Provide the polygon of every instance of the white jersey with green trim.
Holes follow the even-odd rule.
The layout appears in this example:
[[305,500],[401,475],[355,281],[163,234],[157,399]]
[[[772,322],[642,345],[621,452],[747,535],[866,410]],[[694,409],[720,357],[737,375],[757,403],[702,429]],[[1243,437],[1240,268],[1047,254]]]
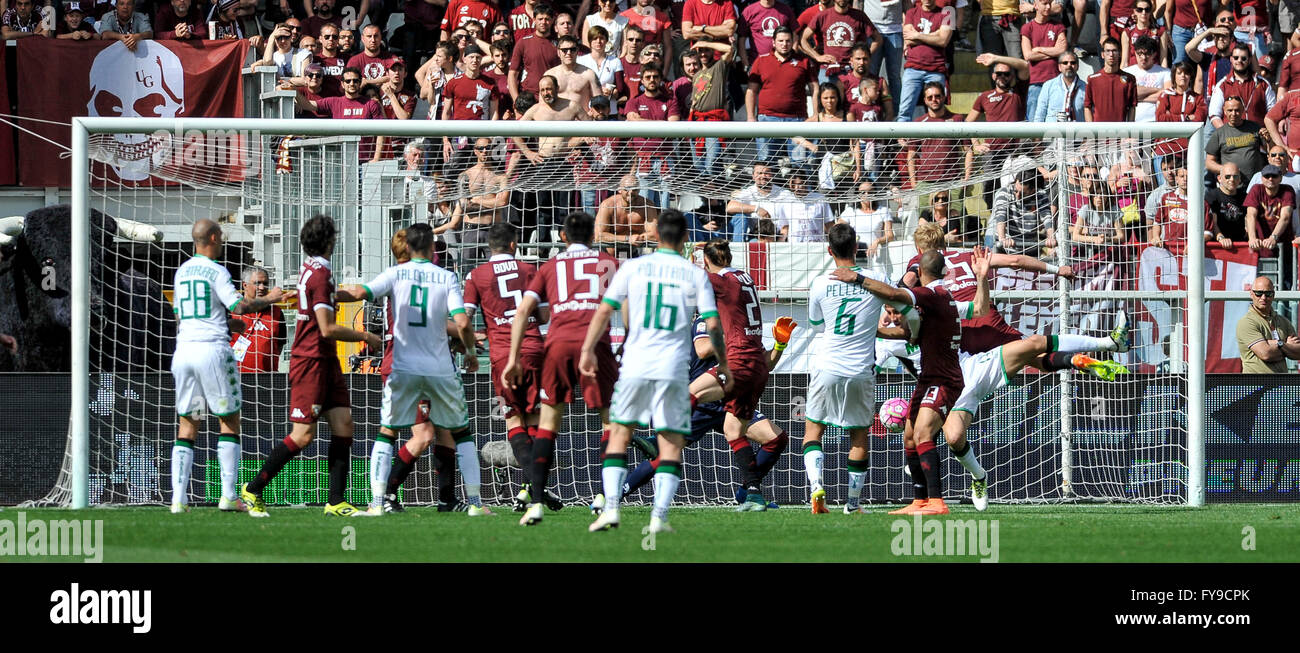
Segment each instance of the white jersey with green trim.
[[390,297],[389,307],[392,323],[393,370],[425,376],[454,376],[456,372],[449,349],[445,322],[449,316],[465,312],[462,292],[457,275],[424,259],[413,259],[405,263],[390,267],[370,282],[364,285],[369,300],[376,301],[382,297]]
[[703,318],[718,316],[715,297],[706,271],[671,250],[661,249],[654,253],[636,258],[622,265],[615,275],[602,301],[627,312],[629,329],[623,347],[620,377],[689,382],[689,364],[693,350],[691,338],[693,315],[697,309]]
[[[814,279],[809,290],[809,324],[815,327],[822,327],[822,332],[817,338],[814,369],[842,377],[857,377],[874,375],[876,331],[884,301],[859,285],[838,281],[828,274]],[[893,285],[880,271],[853,269],[878,282]]]
[[244,297],[236,290],[229,272],[224,266],[202,255],[195,255],[179,267],[174,277],[173,294],[173,310],[180,323],[177,332],[177,342],[222,344],[228,346],[230,339],[227,310],[232,310]]

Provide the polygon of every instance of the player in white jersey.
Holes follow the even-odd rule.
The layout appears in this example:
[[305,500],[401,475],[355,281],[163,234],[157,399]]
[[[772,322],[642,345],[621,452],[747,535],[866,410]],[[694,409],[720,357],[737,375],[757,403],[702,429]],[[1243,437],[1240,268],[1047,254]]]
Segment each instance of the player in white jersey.
[[615,275],[589,327],[578,367],[586,378],[594,379],[597,374],[596,344],[616,309],[624,310],[628,327],[619,374],[610,407],[611,436],[603,458],[602,473],[605,508],[588,530],[594,532],[619,526],[619,506],[626,474],[626,450],[635,427],[654,424],[658,434],[660,462],[654,477],[654,506],[649,529],[651,533],[672,532],[666,517],[681,477],[683,438],[690,433],[689,363],[691,355],[692,316],[697,309],[705,322],[714,349],[720,378],[727,378],[725,390],[731,385],[723,333],[708,273],[682,256],[681,249],[686,237],[686,218],[677,210],[668,210],[660,214],[658,228],[660,247],[656,252],[625,263]]
[[[480,495],[480,470],[474,441],[469,429],[469,416],[461,379],[451,358],[444,319],[449,314],[459,331],[458,335],[467,352],[474,352],[474,335],[464,304],[459,281],[456,274],[430,262],[435,241],[432,229],[423,223],[406,227],[406,244],[412,258],[406,262],[389,268],[366,285],[349,287],[335,294],[339,301],[378,300],[388,296],[393,326],[393,349],[392,370],[384,385],[381,412],[381,425],[394,431],[416,425],[420,402],[429,402],[428,419],[436,428],[449,430],[459,449],[467,449],[462,468],[470,516],[491,515],[491,511],[483,506]],[[433,442],[432,432],[423,429],[413,432],[406,446],[414,455],[410,461],[401,456],[394,462],[389,474],[387,494],[394,494],[414,467],[414,462]],[[465,372],[477,372],[477,358],[471,353],[465,357]],[[382,505],[371,504],[369,512],[376,515],[383,514]]]
[[176,347],[171,368],[175,383],[176,407],[179,417],[178,435],[172,451],[172,514],[188,511],[188,490],[194,454],[193,447],[204,409],[219,418],[221,433],[217,448],[222,488],[219,509],[225,511],[245,511],[236,486],[240,452],[240,424],[241,392],[238,372],[230,344],[230,328],[227,310],[234,313],[254,313],[284,299],[292,299],[296,294],[273,287],[264,297],[249,299],[237,291],[228,270],[219,262],[223,247],[222,231],[217,222],[202,218],[191,227],[195,256],[180,266],[175,275],[173,287],[173,310],[179,322]]
[[[813,280],[809,292],[809,325],[823,330],[816,338],[815,360],[809,385],[805,413],[806,422],[803,446],[805,468],[811,489],[812,513],[827,513],[823,480],[823,454],[821,440],[827,425],[847,430],[850,440],[848,467],[850,480],[845,514],[860,512],[860,496],[866,481],[869,432],[874,414],[875,346],[876,332],[883,301],[859,287],[838,281],[827,274]],[[828,251],[837,266],[858,272],[855,262],[857,235],[851,226],[842,223],[832,226],[827,235],[829,243]],[[877,271],[866,271],[866,276],[888,283],[887,279]]]

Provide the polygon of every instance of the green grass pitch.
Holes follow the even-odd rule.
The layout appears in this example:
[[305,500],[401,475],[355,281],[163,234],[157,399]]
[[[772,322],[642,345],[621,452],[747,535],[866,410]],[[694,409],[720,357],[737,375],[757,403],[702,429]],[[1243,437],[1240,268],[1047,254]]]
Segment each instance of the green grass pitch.
[[[173,515],[164,507],[91,509],[81,511],[24,509],[27,520],[103,519],[105,562],[382,562],[756,562],[760,561],[897,562],[976,561],[980,556],[894,555],[903,538],[922,539],[909,530],[916,522],[884,514],[891,507],[873,506],[869,515],[841,514],[811,515],[806,507],[787,506],[764,513],[734,513],[728,508],[674,508],[670,519],[677,532],[648,539],[642,530],[649,522],[649,507],[625,506],[620,530],[591,534],[585,530],[593,518],[584,507],[571,506],[558,513],[548,512],[542,525],[529,528],[518,526],[519,515],[504,507],[494,508],[498,516],[471,518],[463,513],[438,513],[432,508],[412,507],[405,513],[373,518],[323,517],[320,508],[271,508],[270,518],[257,519],[198,506],[189,514]],[[925,522],[974,519],[997,520],[999,562],[1300,562],[1300,505],[1245,505],[1213,505],[1203,508],[1124,506],[994,506],[979,514],[969,506],[956,506],[949,517],[925,517]],[[16,521],[20,509],[7,508],[0,518]],[[8,558],[12,561],[70,560],[66,558]],[[1247,534],[1253,528],[1253,550],[1243,549]]]

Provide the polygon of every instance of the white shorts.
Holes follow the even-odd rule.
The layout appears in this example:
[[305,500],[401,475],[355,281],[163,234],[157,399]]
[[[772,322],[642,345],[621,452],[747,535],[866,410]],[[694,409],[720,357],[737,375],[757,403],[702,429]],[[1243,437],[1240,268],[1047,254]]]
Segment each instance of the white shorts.
[[974,417],[980,404],[995,391],[1008,385],[1009,379],[1005,372],[1002,356],[1002,347],[1000,346],[992,350],[966,357],[961,361],[961,365],[964,387],[952,410],[969,412]]
[[652,428],[658,431],[664,431],[687,435],[691,433],[691,410],[688,384],[683,381],[676,381],[636,378],[620,376],[614,387],[609,413],[610,422]]
[[225,343],[193,343],[179,342],[176,348],[171,367],[175,383],[176,410],[179,415],[189,417],[205,410],[216,416],[230,415],[239,412],[242,404],[240,377],[231,348]]
[[468,427],[469,416],[462,382],[458,376],[429,376],[413,374],[408,372],[393,371],[387,378],[383,390],[381,413],[381,425],[392,429],[409,428],[417,422],[419,402],[429,400],[428,420],[436,426],[454,431]]
[[842,377],[819,371],[811,375],[805,412],[806,419],[820,424],[847,429],[868,429],[873,423],[875,414],[874,403],[874,375],[855,377]]

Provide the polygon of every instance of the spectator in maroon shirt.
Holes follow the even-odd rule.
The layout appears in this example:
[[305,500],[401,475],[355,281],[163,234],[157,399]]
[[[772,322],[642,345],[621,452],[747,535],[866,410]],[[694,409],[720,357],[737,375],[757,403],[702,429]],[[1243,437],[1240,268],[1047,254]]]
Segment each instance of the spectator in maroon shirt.
[[[996,55],[987,52],[976,57],[977,63],[989,66],[994,88],[983,92],[976,99],[971,110],[965,117],[965,122],[973,122],[982,117],[988,122],[1023,122],[1026,116],[1025,98],[1023,94],[1023,83],[1030,77],[1030,65],[1022,59]],[[1012,139],[971,139],[972,153],[979,158],[979,169],[987,174],[1001,170],[1006,159],[1017,153],[1016,148],[1010,147]],[[987,206],[992,207],[996,183],[987,180],[984,184],[984,198]],[[974,166],[967,167],[966,178],[971,178]]]
[[[319,63],[310,63],[306,67],[302,78],[281,79],[278,87],[282,90],[292,90],[297,89],[299,94],[307,101],[316,102],[323,97],[322,93],[323,89],[322,83],[325,77],[322,67]],[[321,118],[325,117],[318,109],[314,111],[304,111],[299,107],[295,114],[295,118]]]
[[[1188,173],[1186,167],[1180,165],[1174,170],[1175,187],[1165,192],[1160,199],[1154,218],[1148,230],[1148,242],[1153,246],[1166,248],[1177,254],[1183,253],[1187,246],[1187,241],[1193,226],[1188,223],[1191,215],[1187,193],[1188,185]],[[1207,242],[1212,238],[1214,233],[1213,216],[1208,204],[1204,204],[1202,214],[1204,223],[1202,241]]]
[[512,39],[515,43],[534,33],[535,29],[534,18],[533,18],[536,7],[544,3],[537,0],[526,0],[518,5],[509,13],[508,20],[513,35]]
[[1261,172],[1262,183],[1248,190],[1244,205],[1246,209],[1246,230],[1249,248],[1263,256],[1278,256],[1277,245],[1288,246],[1293,238],[1291,218],[1296,206],[1296,193],[1290,186],[1282,183],[1283,170],[1275,165],[1266,165]]
[[[628,20],[628,29],[635,27],[641,30],[644,38],[643,45],[658,44],[663,47],[665,62],[673,57],[673,40],[672,35],[674,23],[668,14],[654,6],[653,0],[629,0],[629,8],[620,14]],[[634,89],[629,91],[632,96],[638,95],[638,91]]]
[[452,0],[448,5],[441,24],[440,40],[448,40],[452,31],[462,27],[471,22],[476,22],[486,28],[500,21],[502,16],[494,0]]
[[884,40],[865,13],[851,7],[850,0],[835,0],[832,8],[817,15],[813,20],[804,34],[801,44],[804,53],[821,64],[818,82],[832,81],[846,70],[852,46],[858,42],[870,42],[870,51],[873,55]]
[[1242,99],[1247,120],[1262,124],[1265,116],[1276,102],[1277,98],[1270,83],[1261,76],[1254,73],[1252,66],[1252,57],[1249,47],[1245,43],[1237,42],[1231,47],[1230,54],[1232,73],[1219,80],[1211,90],[1208,106],[1211,125],[1218,129],[1223,127],[1223,106],[1227,98],[1236,96]]
[[1132,122],[1137,104],[1137,91],[1136,78],[1120,69],[1121,47],[1116,39],[1108,37],[1102,43],[1103,70],[1092,75],[1087,79],[1084,107],[1086,122]]
[[622,70],[618,75],[616,84],[618,88],[617,94],[618,106],[625,104],[627,100],[641,92],[640,80],[641,60],[640,54],[646,45],[644,29],[630,25],[624,29],[623,40],[623,50],[620,60]]
[[[308,7],[307,12],[308,16],[303,22],[303,35],[319,36],[324,25],[330,24],[342,29],[342,16],[335,14],[335,0],[314,0],[314,4],[310,4],[313,0],[307,0]],[[362,0],[363,4],[368,7],[370,0]]]
[[88,40],[98,38],[93,26],[85,18],[86,14],[80,2],[73,1],[65,3],[64,14],[64,21],[57,28],[55,32],[56,38],[67,40]]
[[[939,181],[950,178],[956,165],[964,161],[965,169],[970,170],[973,163],[968,140],[951,138],[933,138],[909,141],[906,145],[907,178],[911,187],[919,191],[924,189],[923,183]],[[936,82],[931,82],[924,87],[922,96],[926,109],[926,114],[919,118],[917,122],[960,122],[965,119],[962,115],[951,112],[946,105],[948,93],[944,85]]]
[[521,91],[537,92],[538,88],[537,84],[546,71],[560,63],[558,52],[551,40],[553,38],[552,29],[555,13],[549,5],[542,4],[534,6],[533,19],[535,26],[533,34],[518,40],[513,50],[508,75],[508,86],[512,100],[517,98]]
[[[748,121],[771,122],[802,122],[808,117],[807,98],[815,93],[816,85],[810,61],[794,52],[793,33],[789,28],[781,27],[774,32],[772,52],[757,58],[750,70],[745,100]],[[756,142],[758,161],[768,161],[768,139],[760,138]],[[793,142],[787,141],[786,147],[787,155],[793,159],[795,148]]]
[[[300,110],[324,113],[330,119],[380,119],[384,117],[380,103],[361,94],[362,73],[357,68],[345,67],[341,80],[344,89],[342,96],[321,98],[317,100],[308,100],[304,94],[300,93],[295,96],[296,105]],[[363,137],[359,149],[361,162],[379,162],[382,153],[384,136],[377,137]]]
[[161,40],[204,40],[208,38],[207,23],[201,11],[192,7],[192,0],[171,0],[168,4],[161,5],[155,15],[153,25],[156,29],[155,38]]
[[884,78],[877,75],[870,70],[871,57],[868,44],[858,42],[851,51],[850,60],[850,71],[838,79],[847,104],[863,104],[859,89],[863,81],[870,79],[875,82],[876,100],[885,114],[893,115],[893,99]]
[[793,30],[799,25],[792,9],[786,4],[777,0],[759,0],[745,8],[740,15],[744,34],[749,37],[749,45],[748,54],[751,61],[760,55],[769,53],[772,48],[772,40],[776,28],[784,26]]
[[[671,145],[665,138],[631,138],[631,145],[637,156],[633,169],[641,183],[641,195],[662,209],[667,207],[667,192],[664,187],[671,173],[668,156],[671,152]],[[641,82],[645,89],[643,93],[629,100],[624,109],[625,118],[630,121],[666,121],[669,116],[668,108],[670,97],[660,69],[655,66],[647,66],[641,72]]]
[[936,0],[923,0],[906,12],[902,29],[906,49],[901,80],[902,88],[894,91],[900,94],[897,121],[903,122],[912,121],[915,106],[923,88],[932,83],[938,83],[946,87],[948,70],[945,53],[953,37],[956,26],[950,9],[938,7]]
[[[510,55],[509,51],[510,41],[506,39],[499,39],[491,43],[490,50],[492,64],[483,70],[484,77],[492,82],[496,91],[498,99],[510,97],[508,83],[508,75]],[[503,102],[499,101],[497,107],[498,112],[496,118],[506,120],[513,120],[515,116],[513,109],[509,102]]]
[[[41,15],[34,11],[34,0],[16,0],[13,7],[3,12],[3,25],[0,29],[0,33],[6,41],[33,36],[49,37],[49,33],[43,25]],[[124,24],[129,24],[132,13],[128,11]],[[134,51],[134,40],[130,48]]]
[[1057,58],[1067,50],[1066,30],[1060,23],[1050,21],[1052,0],[1034,0],[1035,17],[1021,26],[1021,48],[1025,59],[1029,64],[1028,91],[1026,97],[1026,116],[1037,116],[1037,104],[1041,89],[1046,82],[1057,75]]
[[351,57],[347,62],[347,66],[357,68],[363,72],[363,84],[362,93],[370,86],[380,87],[393,79],[389,74],[389,67],[395,58],[384,46],[382,32],[377,25],[367,25],[362,31],[363,51]]

